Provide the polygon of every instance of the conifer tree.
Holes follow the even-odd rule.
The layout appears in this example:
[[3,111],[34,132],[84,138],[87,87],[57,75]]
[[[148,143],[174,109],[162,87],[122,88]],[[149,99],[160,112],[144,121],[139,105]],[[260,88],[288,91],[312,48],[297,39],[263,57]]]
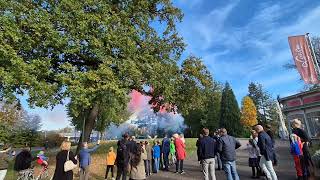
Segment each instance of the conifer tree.
[[224,127],[228,130],[228,134],[235,136],[241,136],[243,129],[243,128],[240,122],[240,112],[237,101],[233,92],[228,82],[227,82],[223,90],[222,95],[220,112],[220,127]]

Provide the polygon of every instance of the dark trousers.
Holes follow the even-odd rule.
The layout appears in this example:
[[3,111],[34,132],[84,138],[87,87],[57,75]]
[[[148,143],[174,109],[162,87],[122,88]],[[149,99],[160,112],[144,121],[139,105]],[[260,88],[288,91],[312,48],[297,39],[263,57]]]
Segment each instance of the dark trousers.
[[181,173],[182,171],[183,173],[183,160],[177,160],[176,165],[176,172],[179,172],[179,168]]
[[106,174],[105,175],[105,179],[107,179],[109,171],[110,170],[111,170],[111,174],[113,178],[114,176],[114,165],[107,165]]
[[151,173],[151,168],[150,165],[151,167],[150,160],[144,160],[145,170],[146,175],[149,176]]
[[165,152],[167,153],[163,153],[163,157],[165,170],[168,170],[169,168],[169,152]]
[[126,180],[127,172],[127,167],[123,165],[121,166],[117,166],[117,175],[116,180],[120,180],[120,179],[122,175],[122,180]]
[[220,156],[220,155],[218,152],[216,155],[217,161],[217,165],[219,170],[223,169],[222,168],[222,162]]

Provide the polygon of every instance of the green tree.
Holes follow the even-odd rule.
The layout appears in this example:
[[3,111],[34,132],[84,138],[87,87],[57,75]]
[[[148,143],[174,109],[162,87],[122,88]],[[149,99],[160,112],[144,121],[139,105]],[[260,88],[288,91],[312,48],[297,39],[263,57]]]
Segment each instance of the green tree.
[[188,128],[192,137],[198,137],[199,133],[201,133],[201,128],[205,127],[209,128],[212,131],[216,130],[219,126],[220,111],[221,93],[221,89],[220,85],[216,82],[215,81],[213,88],[204,90],[200,93],[199,92],[198,100],[202,101],[197,104],[202,104],[202,105],[196,108],[189,110],[188,114],[184,116],[185,121],[184,121]]
[[[28,101],[30,106],[48,107],[63,103],[63,99],[70,98],[72,103],[68,107],[72,118],[78,118],[85,119],[83,138],[88,140],[101,108],[105,106],[112,108],[121,108],[128,103],[128,93],[133,89],[152,97],[150,102],[156,111],[166,104],[171,104],[168,109],[172,111],[176,109],[184,113],[197,106],[196,96],[203,87],[210,85],[210,74],[203,69],[204,65],[198,59],[191,57],[184,61],[180,69],[177,63],[184,49],[185,44],[177,32],[175,24],[182,20],[182,12],[169,0],[112,1],[96,0],[81,1],[75,0],[68,0],[54,1],[50,0],[34,1],[28,1],[0,0],[0,22],[1,26],[0,37],[0,96],[10,100],[15,100],[18,95],[28,94]],[[153,87],[153,92],[145,92],[145,86]],[[190,96],[190,100],[184,95],[185,91]],[[160,27],[164,30],[159,32],[156,28]],[[110,101],[110,104],[103,104]]]
[[233,92],[228,82],[227,82],[222,92],[221,106],[220,111],[220,127],[223,127],[227,129],[229,134],[233,135],[234,136],[241,136],[242,134],[243,128],[240,122],[240,112],[237,101]]
[[272,96],[265,90],[264,90],[262,85],[258,83],[253,83],[253,82],[249,84],[248,91],[249,91],[248,95],[253,101],[256,106],[257,112],[257,118],[259,122],[259,123],[266,124],[270,122],[271,121],[279,121],[279,117],[276,108],[277,110],[276,100],[272,98]]
[[261,124],[261,122],[267,123],[266,122],[268,119],[268,112],[267,112],[270,107],[269,104],[272,98],[271,97],[268,93],[269,92],[264,91],[262,85],[258,83],[255,83],[251,82],[248,87],[248,95],[253,101],[255,105],[257,110],[258,120]]

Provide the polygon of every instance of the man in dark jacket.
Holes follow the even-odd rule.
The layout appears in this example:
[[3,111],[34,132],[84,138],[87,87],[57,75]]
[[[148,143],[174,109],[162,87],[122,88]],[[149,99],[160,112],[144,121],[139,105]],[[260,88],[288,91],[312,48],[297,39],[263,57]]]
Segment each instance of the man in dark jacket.
[[199,154],[201,162],[203,174],[204,176],[204,180],[216,180],[215,171],[215,153],[216,155],[215,148],[215,141],[213,138],[209,137],[209,129],[205,128],[203,128],[203,136],[199,141]]
[[260,150],[260,154],[262,155],[260,162],[260,165],[262,169],[266,175],[268,179],[273,180],[277,180],[277,176],[273,168],[272,160],[273,160],[274,151],[273,147],[273,143],[269,135],[266,133],[261,125],[256,125],[255,128],[256,132],[258,132],[258,142],[257,144]]
[[170,140],[166,134],[162,142],[162,151],[164,163],[164,170],[167,171],[169,170],[169,162],[170,146]]
[[117,165],[117,175],[116,180],[120,180],[120,179],[122,175],[122,180],[126,180],[127,171],[128,167],[129,159],[129,152],[127,146],[129,138],[129,136],[127,133],[123,135],[123,139],[118,141],[117,145],[118,145],[117,151],[117,155],[115,164]]
[[221,134],[220,140],[218,146],[218,150],[220,153],[221,158],[223,166],[223,171],[224,169],[226,176],[227,174],[227,180],[239,180],[239,176],[236,169],[236,149],[237,149],[241,146],[240,142],[233,137],[228,135],[227,132],[228,131],[224,128],[223,127],[220,131],[220,136]]
[[[268,134],[271,139],[273,144],[273,148],[275,148],[275,138],[273,133],[271,129],[271,125],[266,125],[266,133]],[[273,165],[276,166],[277,166],[278,162],[277,157],[274,149],[273,160]]]

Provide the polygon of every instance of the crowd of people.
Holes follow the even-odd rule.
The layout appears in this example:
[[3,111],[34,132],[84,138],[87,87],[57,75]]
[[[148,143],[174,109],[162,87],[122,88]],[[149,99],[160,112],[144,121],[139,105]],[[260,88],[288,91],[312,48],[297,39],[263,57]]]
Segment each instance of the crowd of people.
[[[218,130],[214,133],[210,134],[209,129],[203,127],[203,131],[197,142],[197,149],[198,161],[200,162],[203,174],[205,180],[216,180],[215,171],[215,164],[217,161],[217,170],[223,169],[228,180],[239,180],[239,176],[237,172],[236,163],[236,150],[241,146],[240,142],[228,134],[226,129],[224,128]],[[265,130],[262,125],[255,125],[252,129],[250,138],[245,149],[248,151],[248,164],[252,170],[252,174],[251,178],[258,179],[262,176],[269,180],[277,180],[278,178],[273,166],[278,166],[278,160],[276,155],[274,135],[272,133],[270,125],[266,125]],[[290,137],[290,150],[294,160],[297,178],[299,180],[308,180],[312,173],[313,165],[308,148],[310,143],[310,139],[307,134],[302,128],[301,121],[295,118],[292,122],[292,133]]]
[[[136,141],[135,136],[130,136],[126,133],[117,143],[117,149],[115,153],[114,147],[110,147],[106,155],[106,169],[105,178],[107,180],[111,171],[111,179],[126,180],[128,175],[131,180],[142,180],[161,170],[165,171],[169,171],[169,167],[175,165],[175,173],[184,174],[184,161],[186,157],[186,147],[183,135],[173,134],[172,137],[165,136],[162,141],[158,140],[150,141]],[[239,180],[236,164],[236,150],[242,145],[235,137],[228,135],[227,129],[222,128],[211,134],[208,128],[203,129],[196,144],[197,148],[197,154],[204,180],[216,180],[215,170],[223,170],[228,180]],[[274,168],[278,163],[275,151],[275,140],[270,126],[255,125],[251,130],[251,136],[245,148],[248,152],[248,166],[251,167],[253,179],[258,179],[263,175],[269,180],[277,180],[278,178]],[[88,148],[88,143],[82,142],[82,148],[77,156],[71,150],[71,142],[65,141],[60,145],[60,150],[56,156],[56,166],[52,180],[73,180],[73,169],[78,166],[79,168],[80,180],[88,180],[90,175],[91,153],[95,152],[99,147],[100,141],[92,148]],[[308,180],[312,173],[313,166],[309,152],[310,138],[302,128],[301,120],[295,119],[292,122],[292,133],[290,136],[290,150],[292,154],[298,180]],[[48,159],[42,150],[34,158],[31,154],[30,149],[26,148],[21,151],[15,158],[14,170],[21,174],[28,173],[34,160],[45,169],[48,167]],[[10,159],[5,155],[10,153],[10,147],[4,147],[0,154],[0,180],[4,179]],[[116,165],[117,169],[116,176],[114,170]]]
[[[153,142],[152,146],[149,141],[136,141],[134,136],[129,136],[128,134],[124,134],[122,139],[118,141],[117,146],[118,146],[116,158],[114,162],[117,167],[117,173],[116,180],[121,180],[119,179],[125,180],[128,173],[131,179],[145,179],[153,173],[158,173],[161,169],[164,171],[169,171],[169,166],[176,164],[176,173],[184,174],[183,163],[186,156],[185,143],[184,138],[177,134],[173,134],[171,138],[165,136],[161,143],[159,140]],[[107,178],[107,171],[105,178]]]

